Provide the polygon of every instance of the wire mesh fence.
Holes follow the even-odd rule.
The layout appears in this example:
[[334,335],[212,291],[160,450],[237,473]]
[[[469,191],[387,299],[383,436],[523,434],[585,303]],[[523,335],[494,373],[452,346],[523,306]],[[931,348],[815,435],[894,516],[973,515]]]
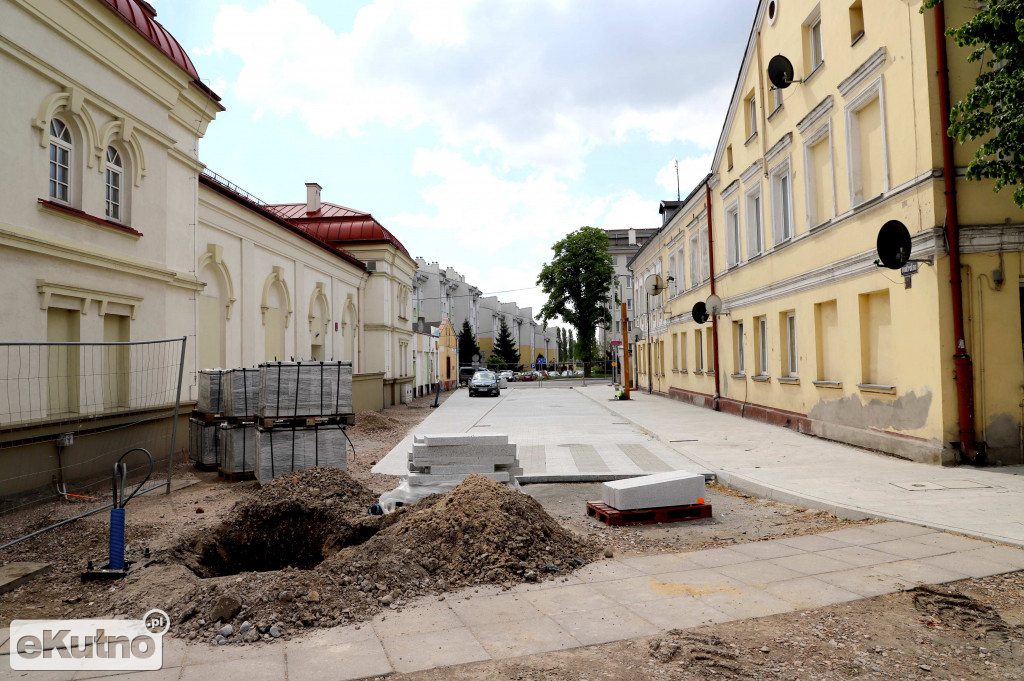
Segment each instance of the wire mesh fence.
[[[124,453],[135,448],[146,448],[157,462],[154,478],[169,485],[177,427],[185,338],[150,341],[90,343],[82,342],[0,343],[0,517],[36,503],[55,500],[95,502],[110,496],[109,482],[115,461]],[[149,468],[145,455],[128,460],[130,475]]]

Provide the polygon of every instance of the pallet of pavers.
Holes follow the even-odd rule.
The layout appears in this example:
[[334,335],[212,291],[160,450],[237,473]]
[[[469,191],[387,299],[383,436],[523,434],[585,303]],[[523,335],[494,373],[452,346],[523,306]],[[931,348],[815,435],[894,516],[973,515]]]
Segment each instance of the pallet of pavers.
[[230,418],[244,418],[253,417],[258,410],[260,382],[260,370],[255,368],[237,368],[224,372],[221,384],[221,390],[222,416]]
[[226,477],[235,479],[253,474],[255,467],[257,455],[256,428],[254,424],[222,424],[219,428],[221,458],[219,468],[220,472]]
[[263,484],[282,474],[310,469],[319,466],[331,466],[347,471],[347,439],[343,430],[336,426],[293,427],[257,428],[257,445],[255,467],[256,479]]
[[260,383],[258,403],[258,413],[261,418],[282,419],[339,415],[352,413],[352,362],[332,362],[274,362],[260,365]]
[[189,419],[189,458],[201,467],[215,468],[219,463],[219,455],[218,422],[208,422],[193,418]]
[[207,414],[220,414],[223,407],[222,402],[222,381],[225,371],[221,369],[205,369],[198,372],[198,398],[195,410]]
[[414,486],[428,486],[460,481],[470,474],[480,474],[500,482],[509,482],[512,478],[524,474],[518,459],[516,444],[508,442],[508,435],[490,434],[460,434],[415,435],[408,463],[408,483]]
[[711,517],[712,513],[711,505],[705,503],[705,479],[703,475],[681,471],[674,471],[602,483],[602,501],[587,501],[587,514],[610,525],[660,523]]

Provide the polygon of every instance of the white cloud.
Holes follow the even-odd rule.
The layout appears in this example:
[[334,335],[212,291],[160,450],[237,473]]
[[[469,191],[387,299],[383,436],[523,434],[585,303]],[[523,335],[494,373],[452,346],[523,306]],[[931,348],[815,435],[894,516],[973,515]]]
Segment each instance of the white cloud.
[[656,142],[687,141],[707,149],[714,146],[742,44],[755,2],[750,0],[728,6],[697,4],[683,12],[670,0],[643,0],[633,3],[594,3],[583,0],[518,0],[514,4],[474,0],[375,0],[358,11],[350,33],[335,32],[297,0],[275,0],[250,11],[238,5],[224,5],[216,15],[212,43],[197,53],[228,52],[243,62],[234,88],[239,99],[270,114],[299,116],[314,133],[326,137],[360,134],[371,121],[402,127],[427,125],[437,130],[444,145],[499,150],[507,167],[544,167],[571,178],[581,172],[583,157],[596,146],[636,132]]
[[[696,157],[683,158],[678,160],[678,168],[679,178],[678,187],[680,195],[684,196],[694,189],[697,185],[710,171],[714,155],[709,153]],[[677,181],[675,161],[673,160],[659,170],[656,176],[656,182],[666,190],[670,196],[677,194]]]

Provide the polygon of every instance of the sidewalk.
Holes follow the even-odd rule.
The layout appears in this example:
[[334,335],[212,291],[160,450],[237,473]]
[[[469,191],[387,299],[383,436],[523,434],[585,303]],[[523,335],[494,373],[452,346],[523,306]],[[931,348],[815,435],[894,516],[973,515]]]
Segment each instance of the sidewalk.
[[[329,678],[340,681],[542,653],[647,636],[666,630],[794,612],[891,593],[922,584],[936,584],[1024,569],[1024,551],[899,523],[882,524],[692,552],[601,560],[557,581],[520,585],[506,592],[497,587],[472,587],[447,595],[444,601],[426,597],[400,611],[387,611],[365,624],[312,633],[299,640],[262,646],[224,647],[168,641],[162,671],[108,677],[122,681],[209,681],[299,681]],[[24,673],[11,671],[5,631],[0,631],[0,678],[21,678]],[[103,673],[35,672],[23,677],[58,680],[101,677]]]
[[607,385],[591,385],[574,391],[640,428],[695,463],[714,472],[722,483],[744,492],[790,504],[823,509],[849,518],[878,517],[1024,546],[1024,466],[995,468],[941,467],[907,461],[805,435],[782,428],[634,391],[629,401],[612,400],[613,389]]

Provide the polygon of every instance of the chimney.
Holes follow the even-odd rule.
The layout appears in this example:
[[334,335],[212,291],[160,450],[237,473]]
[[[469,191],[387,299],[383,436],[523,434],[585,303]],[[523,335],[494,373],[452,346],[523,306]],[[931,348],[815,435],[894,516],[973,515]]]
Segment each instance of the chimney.
[[637,244],[636,235],[636,229],[628,229],[628,243],[630,246],[634,246]]
[[320,195],[322,188],[317,182],[304,183],[307,190],[306,213],[314,213],[319,211],[321,207]]

